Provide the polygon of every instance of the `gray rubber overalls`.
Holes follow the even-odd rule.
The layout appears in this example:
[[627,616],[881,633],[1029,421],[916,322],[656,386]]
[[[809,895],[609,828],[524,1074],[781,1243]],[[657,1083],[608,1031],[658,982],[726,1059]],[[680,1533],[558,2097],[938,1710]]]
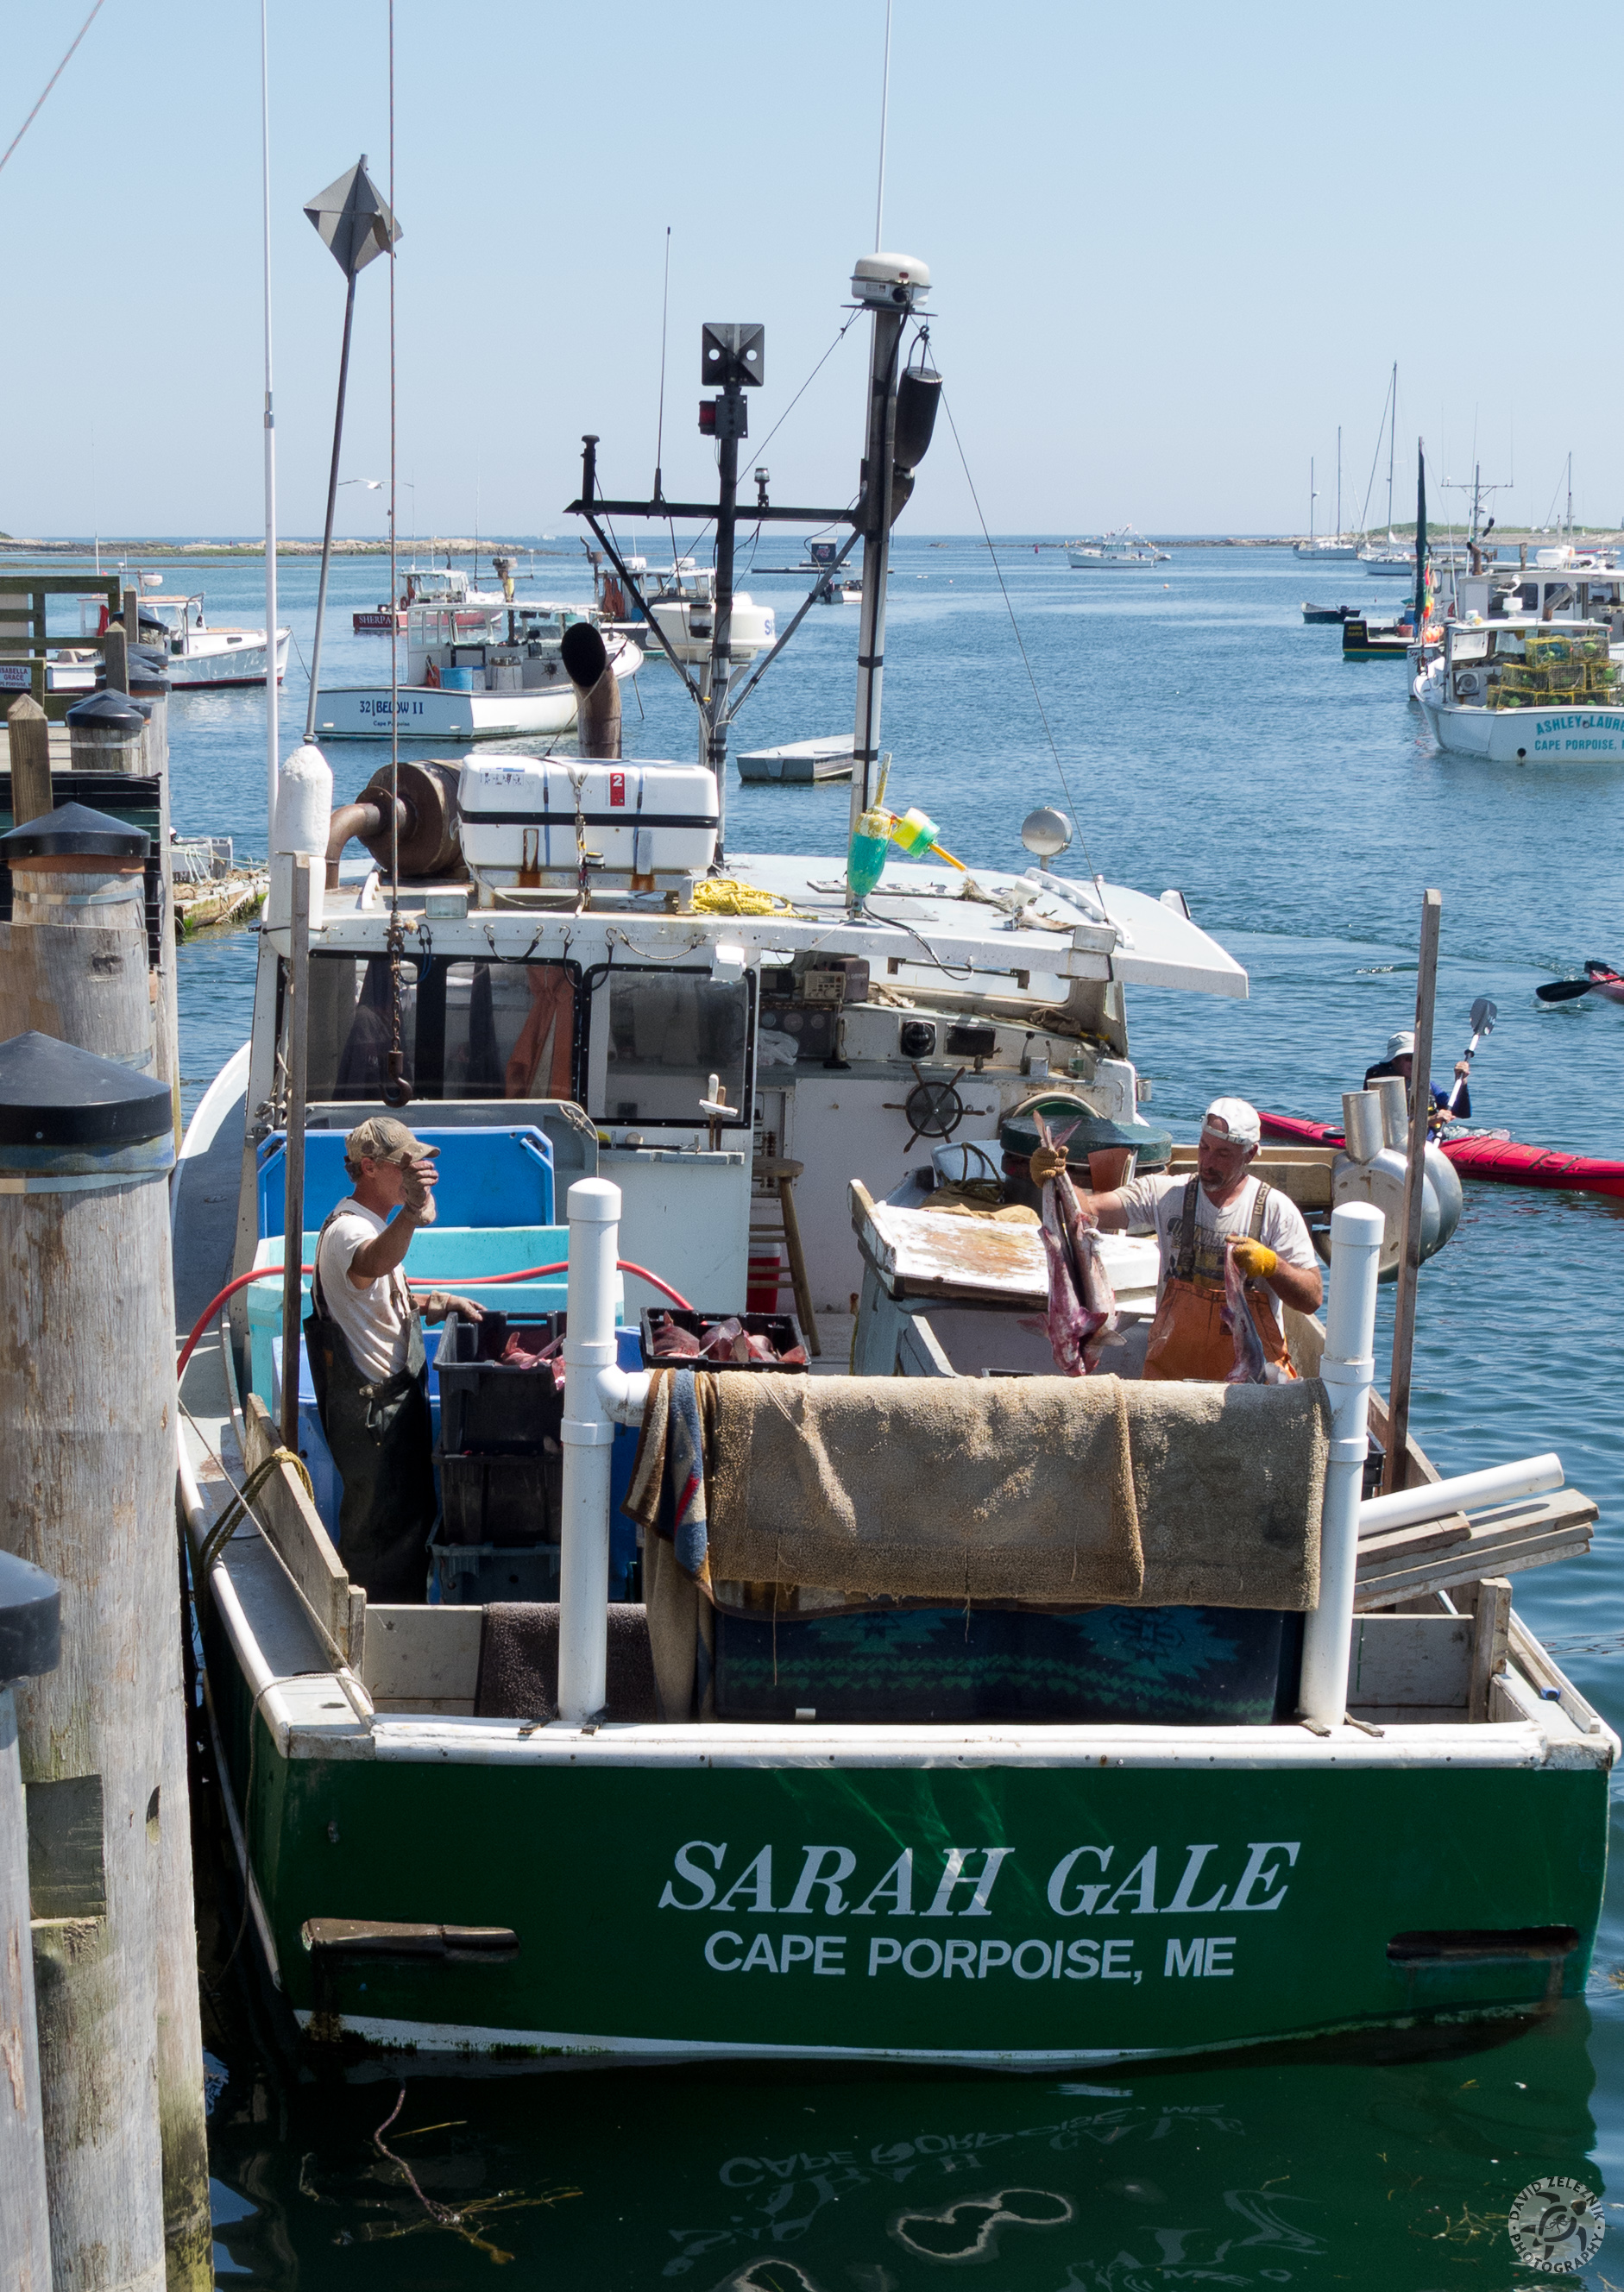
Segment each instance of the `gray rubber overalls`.
[[350,1578],[365,1589],[369,1601],[389,1603],[421,1602],[425,1599],[429,1537],[437,1514],[425,1355],[415,1303],[409,1315],[405,1367],[384,1380],[367,1380],[357,1368],[343,1330],[326,1308],[319,1275],[320,1247],[336,1208],[324,1223],[318,1240],[311,1285],[311,1311],[303,1324],[306,1352],[322,1425],[343,1484],[339,1521],[339,1550]]

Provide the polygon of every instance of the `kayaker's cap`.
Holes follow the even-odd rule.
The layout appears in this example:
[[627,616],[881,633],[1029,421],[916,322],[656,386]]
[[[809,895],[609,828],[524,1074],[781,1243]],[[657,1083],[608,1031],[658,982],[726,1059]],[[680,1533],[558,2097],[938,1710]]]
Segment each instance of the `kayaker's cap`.
[[347,1168],[358,1174],[363,1158],[382,1163],[403,1165],[421,1158],[436,1157],[440,1150],[420,1141],[404,1124],[391,1117],[371,1117],[346,1135],[345,1159]]
[[1243,1143],[1256,1149],[1261,1143],[1261,1124],[1257,1110],[1248,1102],[1238,1098],[1226,1096],[1216,1099],[1209,1104],[1203,1119],[1203,1134],[1209,1134],[1217,1140]]
[[1394,1060],[1404,1055],[1413,1056],[1416,1046],[1416,1038],[1413,1030],[1400,1030],[1390,1037],[1386,1048],[1387,1060]]

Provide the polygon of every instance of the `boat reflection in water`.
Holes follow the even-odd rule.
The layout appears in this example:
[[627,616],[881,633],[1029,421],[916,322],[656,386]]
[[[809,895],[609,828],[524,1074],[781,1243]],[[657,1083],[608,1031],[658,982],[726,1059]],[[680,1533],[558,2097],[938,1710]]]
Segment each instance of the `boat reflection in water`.
[[547,2270],[547,2282],[585,2288],[682,2283],[714,2292],[899,2292],[940,2281],[944,2267],[984,2264],[999,2287],[1127,2291],[1178,2282],[1248,2287],[1353,2283],[1395,2292],[1532,2280],[1516,2268],[1506,2217],[1520,2191],[1552,2175],[1596,2189],[1589,2014],[1574,2002],[1542,2019],[1431,2035],[1390,2031],[1353,2049],[1295,2054],[1289,2078],[1272,2051],[1056,2080],[831,2072],[817,2078],[667,2070],[413,2079],[379,2150],[373,2138],[401,2092],[395,2072],[272,2094],[233,2081],[214,2111],[215,2180],[254,2208],[218,2226],[222,2260],[262,2284],[314,2291],[354,2277],[356,2245],[411,2241],[391,2265],[391,2282],[461,2282],[462,2256],[424,2248],[452,2241]]

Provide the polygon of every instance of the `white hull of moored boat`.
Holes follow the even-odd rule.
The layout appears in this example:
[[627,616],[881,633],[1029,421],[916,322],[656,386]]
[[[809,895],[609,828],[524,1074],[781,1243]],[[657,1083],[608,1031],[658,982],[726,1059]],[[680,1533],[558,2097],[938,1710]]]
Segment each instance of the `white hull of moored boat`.
[[1444,750],[1495,763],[1515,763],[1539,761],[1578,763],[1624,761],[1624,707],[1532,709],[1489,709],[1440,702],[1423,688],[1432,681],[1425,678],[1416,690],[1430,729]]
[[574,686],[564,681],[551,687],[528,691],[477,692],[435,687],[400,687],[392,696],[389,687],[348,688],[322,691],[317,714],[317,733],[336,738],[388,738],[392,712],[402,737],[414,739],[481,739],[566,732],[576,723],[577,697]]
[[[267,647],[263,631],[245,634],[208,630],[201,641],[195,635],[186,654],[171,654],[166,671],[173,690],[262,684],[266,681]],[[279,683],[286,677],[290,632],[278,630],[277,675]]]

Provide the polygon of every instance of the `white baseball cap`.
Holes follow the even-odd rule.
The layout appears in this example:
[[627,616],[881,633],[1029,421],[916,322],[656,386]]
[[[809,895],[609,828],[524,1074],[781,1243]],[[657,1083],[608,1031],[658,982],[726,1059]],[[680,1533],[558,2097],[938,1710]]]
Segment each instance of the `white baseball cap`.
[[1386,1046],[1386,1056],[1390,1061],[1403,1055],[1413,1055],[1416,1048],[1415,1033],[1411,1030],[1402,1030],[1391,1035]]
[[1261,1143],[1261,1126],[1258,1113],[1249,1103],[1237,1097],[1217,1098],[1208,1107],[1203,1122],[1203,1129],[1233,1142],[1256,1146]]

